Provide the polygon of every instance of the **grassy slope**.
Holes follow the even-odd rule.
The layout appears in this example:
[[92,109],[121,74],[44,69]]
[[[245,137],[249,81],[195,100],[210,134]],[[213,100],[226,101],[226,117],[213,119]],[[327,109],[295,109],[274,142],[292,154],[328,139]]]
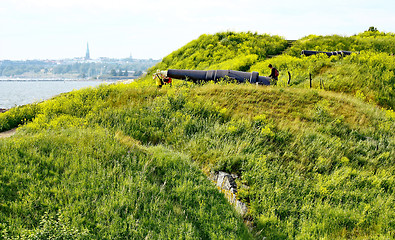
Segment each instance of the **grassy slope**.
[[[224,200],[193,165],[192,160],[204,169],[223,170],[240,174],[239,182],[250,187],[239,192],[239,198],[248,203],[256,236],[274,238],[339,238],[388,237],[392,235],[395,213],[391,207],[394,203],[394,136],[391,128],[395,124],[392,111],[385,112],[352,98],[322,91],[296,90],[230,84],[166,88],[159,91],[152,87],[138,87],[130,85],[119,85],[83,90],[63,95],[53,100],[38,104],[38,114],[32,121],[19,130],[17,135],[1,142],[2,173],[2,191],[15,193],[3,199],[2,221],[12,232],[38,225],[40,217],[59,212],[69,221],[66,226],[78,228],[82,232],[87,229],[92,236],[126,236],[137,237],[151,235],[156,238],[179,236],[207,237],[212,235],[242,237],[247,235],[240,221]],[[167,222],[162,228],[153,227],[160,223]],[[151,147],[159,144],[163,147]]]
[[[364,32],[354,36],[348,37],[335,35],[329,36],[319,36],[311,35],[297,41],[281,55],[274,58],[263,61],[259,61],[252,65],[250,69],[262,73],[267,72],[267,65],[271,63],[279,68],[283,73],[280,79],[280,85],[285,86],[288,79],[286,72],[290,72],[292,76],[291,86],[302,87],[306,88],[310,85],[308,81],[310,72],[313,78],[313,88],[323,88],[327,90],[347,93],[358,97],[366,101],[372,101],[386,108],[395,109],[395,98],[394,94],[395,82],[394,72],[395,70],[395,60],[393,56],[395,52],[395,35],[391,33],[371,32]],[[356,52],[352,56],[342,57],[335,56],[328,58],[326,55],[305,57],[300,55],[302,50],[332,51],[346,50]],[[323,86],[319,85],[322,80]]]
[[[98,127],[80,126],[71,123],[75,118],[60,113],[58,117],[54,117],[49,131],[44,129],[26,134],[21,130],[17,136],[0,142],[1,175],[1,210],[0,219],[3,238],[12,238],[19,235],[24,239],[46,239],[53,236],[76,239],[174,239],[178,238],[195,239],[214,239],[236,238],[249,239],[250,235],[240,219],[224,198],[191,161],[189,157],[160,146],[152,147],[141,146],[138,141],[127,136]],[[63,127],[57,125],[64,120]]]
[[[288,72],[292,74],[291,86],[301,88],[309,88],[308,78],[311,72],[313,79],[313,88],[321,88],[320,82],[323,82],[323,88],[330,91],[343,92],[359,97],[367,102],[372,101],[383,107],[391,109],[395,109],[395,98],[394,94],[395,82],[395,60],[393,56],[395,52],[395,35],[391,33],[373,32],[366,31],[357,35],[348,37],[336,35],[326,36],[311,35],[296,41],[287,49],[287,41],[278,36],[261,35],[250,33],[240,33],[228,32],[202,36],[165,57],[162,61],[150,70],[154,71],[158,69],[165,70],[170,68],[181,69],[230,69],[244,71],[256,71],[265,76],[270,75],[270,70],[267,66],[271,63],[280,70],[279,85],[285,86],[288,80]],[[302,50],[333,51],[346,50],[360,53],[343,58],[338,56],[329,58],[325,55],[306,57],[300,55]],[[267,58],[274,55],[274,58]]]
[[103,239],[124,238],[141,239],[145,238],[164,239],[185,238],[189,239],[228,238],[251,238],[245,225],[225,199],[193,163],[188,156],[160,146],[142,146],[139,141],[125,135],[113,127],[101,127],[117,120],[125,124],[126,118],[107,120],[113,117],[113,111],[118,111],[133,106],[139,109],[161,94],[154,89],[147,90],[119,85],[78,91],[32,106],[28,106],[12,110],[3,115],[6,120],[13,116],[13,111],[30,112],[35,109],[36,117],[15,136],[0,142],[1,176],[1,190],[2,202],[0,220],[4,238],[19,236],[29,239],[39,235],[41,240],[57,234],[65,237],[70,235],[74,238]]
[[343,239],[394,238],[395,168],[395,139],[393,131],[395,120],[394,111],[381,109],[345,94],[297,88],[261,87],[248,85],[210,84],[203,86],[176,83],[174,87],[157,90],[148,79],[127,85],[114,85],[76,91],[42,103],[13,109],[0,115],[2,130],[28,121],[13,138],[0,140],[1,180],[2,201],[0,219],[3,238],[21,234],[32,237],[38,235],[45,239],[45,234],[61,234],[84,238],[150,237],[155,238],[229,238],[244,239],[251,237],[237,215],[199,170],[222,170],[239,174],[238,183],[249,187],[239,190],[238,197],[249,205],[248,218],[253,220],[252,234],[257,238],[280,239]]

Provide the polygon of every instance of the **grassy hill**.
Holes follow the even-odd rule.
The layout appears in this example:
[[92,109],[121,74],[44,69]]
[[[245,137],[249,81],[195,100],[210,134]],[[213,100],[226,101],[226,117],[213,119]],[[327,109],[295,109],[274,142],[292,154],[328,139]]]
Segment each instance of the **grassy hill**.
[[[350,37],[336,35],[328,36],[322,36],[310,35],[293,42],[290,47],[286,40],[278,36],[261,35],[254,33],[240,33],[228,32],[202,36],[167,56],[151,70],[159,69],[163,70],[172,68],[177,69],[197,69],[201,70],[214,69],[228,69],[244,71],[256,71],[265,76],[270,75],[270,70],[267,66],[271,63],[280,70],[279,86],[286,86],[288,81],[288,72],[291,72],[291,87],[309,88],[309,73],[313,78],[313,88],[323,88],[330,91],[343,92],[362,98],[368,102],[372,101],[386,108],[395,109],[395,97],[394,93],[395,83],[395,60],[393,56],[395,52],[395,35],[391,33],[384,33],[377,31],[367,31]],[[301,55],[301,50],[332,51],[338,51],[342,50],[356,52],[351,56],[344,57],[336,56],[328,58],[325,54],[307,57]],[[322,80],[323,86],[319,85]]]
[[[318,56],[308,57],[292,56],[291,51],[306,40],[299,40],[287,49],[287,41],[279,37],[246,33],[219,33],[214,35],[204,35],[171,54],[151,70],[172,68],[213,69],[234,66],[236,70],[258,70],[265,73],[268,61],[278,66],[281,72],[292,70],[294,78],[291,86],[283,85],[272,87],[226,83],[195,85],[176,80],[172,87],[156,88],[150,76],[130,84],[117,84],[84,89],[61,95],[45,102],[14,108],[0,115],[0,130],[4,131],[23,123],[13,137],[0,140],[0,229],[2,239],[45,239],[51,237],[81,239],[173,239],[177,238],[194,239],[344,239],[390,239],[395,237],[395,134],[395,115],[392,110],[380,107],[392,102],[391,91],[385,96],[385,87],[394,87],[378,76],[387,76],[391,84],[395,78],[390,77],[391,55],[377,50],[342,58]],[[238,175],[237,182],[239,189],[237,197],[248,205],[249,212],[242,218],[204,174],[211,171],[224,171]],[[306,88],[304,69],[312,70],[316,78],[324,79],[325,88],[341,85],[332,91]],[[376,81],[382,84],[376,88],[356,84],[358,78],[363,76],[359,70],[367,74],[378,73]],[[347,88],[338,83],[339,79],[335,74],[342,73],[354,82]],[[381,62],[385,68],[377,68],[376,62]],[[202,54],[210,48],[212,56]],[[244,50],[259,44],[258,49]],[[259,48],[268,49],[259,54]]]

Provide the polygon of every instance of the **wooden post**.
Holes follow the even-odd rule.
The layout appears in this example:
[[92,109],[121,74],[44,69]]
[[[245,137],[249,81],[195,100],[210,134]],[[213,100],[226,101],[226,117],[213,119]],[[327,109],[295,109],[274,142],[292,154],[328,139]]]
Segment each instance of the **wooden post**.
[[309,76],[310,82],[310,88],[312,88],[312,76],[310,72]]
[[291,74],[288,70],[288,74],[289,78],[287,84],[290,85],[291,78]]

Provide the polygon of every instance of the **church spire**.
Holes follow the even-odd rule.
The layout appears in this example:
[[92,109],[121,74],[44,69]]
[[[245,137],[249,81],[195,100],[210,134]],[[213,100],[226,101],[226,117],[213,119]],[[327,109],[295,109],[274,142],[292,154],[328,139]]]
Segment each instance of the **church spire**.
[[87,50],[86,51],[85,60],[90,60],[90,58],[89,45],[87,41]]

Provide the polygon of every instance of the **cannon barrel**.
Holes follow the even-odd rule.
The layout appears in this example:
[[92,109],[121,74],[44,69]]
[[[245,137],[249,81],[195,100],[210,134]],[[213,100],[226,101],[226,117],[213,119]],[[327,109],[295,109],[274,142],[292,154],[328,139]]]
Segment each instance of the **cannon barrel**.
[[194,82],[202,81],[206,82],[207,81],[216,81],[228,78],[233,79],[241,83],[247,82],[261,84],[266,85],[270,85],[270,77],[259,76],[259,72],[246,72],[230,70],[210,70],[206,71],[202,70],[189,70],[167,69],[167,76],[173,78],[185,80],[190,80]]
[[309,56],[322,53],[326,54],[329,57],[335,55],[343,55],[341,56],[351,55],[352,52],[350,51],[336,51],[330,52],[318,51],[306,50],[302,50],[301,54],[307,56]]

